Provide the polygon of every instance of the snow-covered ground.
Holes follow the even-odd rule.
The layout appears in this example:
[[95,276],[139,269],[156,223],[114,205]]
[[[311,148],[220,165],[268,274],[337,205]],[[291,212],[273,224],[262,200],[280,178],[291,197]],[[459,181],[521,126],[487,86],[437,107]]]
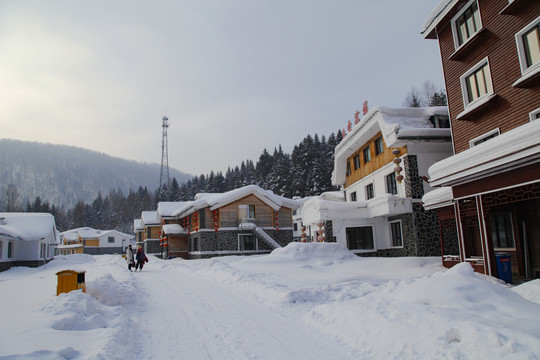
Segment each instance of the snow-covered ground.
[[[14,268],[0,274],[0,359],[274,359],[538,359],[540,355],[540,279],[513,288],[492,278],[473,273],[469,265],[463,263],[449,270],[440,267],[440,258],[358,258],[338,244],[311,244],[295,243],[265,256],[215,258],[206,260],[162,260],[152,257],[142,272],[130,273],[122,256],[105,255],[99,256],[79,255],[61,256],[41,268]],[[86,270],[87,293],[77,291],[56,296],[56,272],[65,269]]]

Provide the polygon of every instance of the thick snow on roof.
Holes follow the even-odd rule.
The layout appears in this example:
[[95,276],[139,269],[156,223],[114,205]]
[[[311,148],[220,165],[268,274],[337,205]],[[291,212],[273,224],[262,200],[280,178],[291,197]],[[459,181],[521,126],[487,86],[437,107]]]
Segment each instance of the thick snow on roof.
[[143,225],[151,225],[160,224],[160,222],[158,218],[158,212],[156,211],[143,211],[141,214],[141,218]]
[[5,236],[12,239],[30,241],[44,239],[56,230],[54,215],[47,213],[0,213],[0,236]]
[[95,239],[101,237],[106,236],[112,233],[118,234],[123,237],[128,238],[133,238],[133,235],[123,233],[116,230],[102,230],[96,229],[89,227],[81,227],[83,228],[78,228],[65,231],[59,234],[67,239],[72,240],[78,238],[79,235],[84,239]]
[[398,108],[376,107],[368,112],[351,130],[336,147],[335,152],[335,156],[334,171],[332,177],[332,183],[335,185],[344,185],[346,178],[346,160],[380,131],[387,147],[402,147],[412,142],[427,141],[434,139],[444,139],[451,142],[451,130],[448,128],[435,128],[430,120],[433,115],[443,115],[448,116],[448,107],[407,108]]
[[186,202],[159,202],[157,207],[158,217],[171,217],[185,206]]
[[276,211],[277,211],[283,206],[294,210],[299,208],[302,202],[299,200],[294,200],[279,196],[268,190],[265,190],[256,185],[250,185],[236,189],[223,193],[201,193],[197,194],[194,201],[184,203],[184,206],[173,215],[181,217],[188,215],[196,211],[207,207],[211,210],[214,210],[235,201],[252,194],[258,198]]
[[432,186],[454,185],[489,176],[498,173],[540,161],[540,121],[536,120],[530,122],[462,152],[433,164],[429,169],[430,182]]
[[144,228],[143,223],[142,225],[142,220],[140,219],[134,219],[134,231],[141,230],[145,229]]
[[453,198],[453,192],[451,187],[441,187],[430,191],[422,197],[422,201],[426,210],[428,210],[444,206],[450,205]]
[[309,224],[316,223],[321,220],[330,220],[339,219],[343,220],[352,219],[367,219],[379,216],[395,215],[410,212],[412,211],[412,203],[410,199],[398,197],[390,194],[386,194],[366,201],[349,201],[351,202],[326,200],[321,197],[313,197],[304,204],[302,211],[303,224]]
[[453,7],[457,4],[458,0],[442,0],[437,6],[431,13],[426,20],[422,28],[421,33],[425,38],[436,39],[437,37],[434,32],[435,28],[441,20],[441,19],[445,17]]
[[187,231],[178,224],[165,224],[167,225],[163,225],[163,234],[169,235],[186,234],[187,234]]

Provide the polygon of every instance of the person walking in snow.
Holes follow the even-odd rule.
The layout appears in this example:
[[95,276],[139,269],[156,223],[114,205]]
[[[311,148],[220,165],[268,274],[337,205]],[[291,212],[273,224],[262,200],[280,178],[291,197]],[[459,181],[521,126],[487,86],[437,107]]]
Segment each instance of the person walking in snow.
[[131,271],[132,271],[131,269],[135,264],[134,256],[133,252],[132,245],[129,245],[128,249],[126,251],[126,259],[128,263],[128,270]]
[[145,262],[148,262],[147,256],[146,255],[141,247],[139,247],[137,251],[136,258],[137,263],[136,261],[135,272],[139,267],[139,271],[142,271],[143,266]]

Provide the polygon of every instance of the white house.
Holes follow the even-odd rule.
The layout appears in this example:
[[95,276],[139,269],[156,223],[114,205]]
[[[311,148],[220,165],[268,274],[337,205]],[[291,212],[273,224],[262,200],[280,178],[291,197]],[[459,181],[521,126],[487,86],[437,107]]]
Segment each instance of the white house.
[[58,233],[56,228],[54,216],[48,213],[0,213],[0,271],[6,270],[13,266],[30,266],[35,267],[44,264],[53,258],[55,253],[55,248],[58,242]]
[[135,243],[133,235],[123,233],[116,230],[99,230],[88,227],[84,227],[70,230],[60,233],[60,238],[61,244],[58,249],[61,254],[64,250],[77,243],[83,246],[84,248],[83,252],[91,255],[123,253],[126,247],[131,244],[134,245]]
[[316,232],[323,226],[325,240],[341,242],[354,252],[365,255],[388,256],[428,256],[441,254],[436,230],[437,219],[435,212],[426,212],[421,205],[422,195],[431,189],[425,179],[429,166],[438,161],[452,155],[451,135],[447,107],[419,108],[395,108],[377,107],[370,110],[350,131],[336,147],[332,184],[342,188],[342,194],[329,193],[310,199],[303,205],[302,220],[307,227],[308,237],[315,240],[321,235]]

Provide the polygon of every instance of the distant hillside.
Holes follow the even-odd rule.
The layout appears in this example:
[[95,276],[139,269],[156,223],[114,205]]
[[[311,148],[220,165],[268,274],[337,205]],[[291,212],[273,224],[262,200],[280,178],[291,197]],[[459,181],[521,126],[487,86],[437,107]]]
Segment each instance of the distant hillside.
[[[106,195],[112,189],[122,189],[126,195],[130,188],[136,190],[139,186],[146,187],[152,192],[159,186],[160,164],[146,164],[114,157],[101,153],[71,146],[47,144],[6,139],[0,139],[0,194],[4,193],[7,185],[11,183],[16,185],[23,205],[38,196],[54,205],[70,209],[77,201],[92,202],[100,190]],[[171,179],[175,177],[180,184],[192,178],[192,176],[170,168],[170,175]]]

